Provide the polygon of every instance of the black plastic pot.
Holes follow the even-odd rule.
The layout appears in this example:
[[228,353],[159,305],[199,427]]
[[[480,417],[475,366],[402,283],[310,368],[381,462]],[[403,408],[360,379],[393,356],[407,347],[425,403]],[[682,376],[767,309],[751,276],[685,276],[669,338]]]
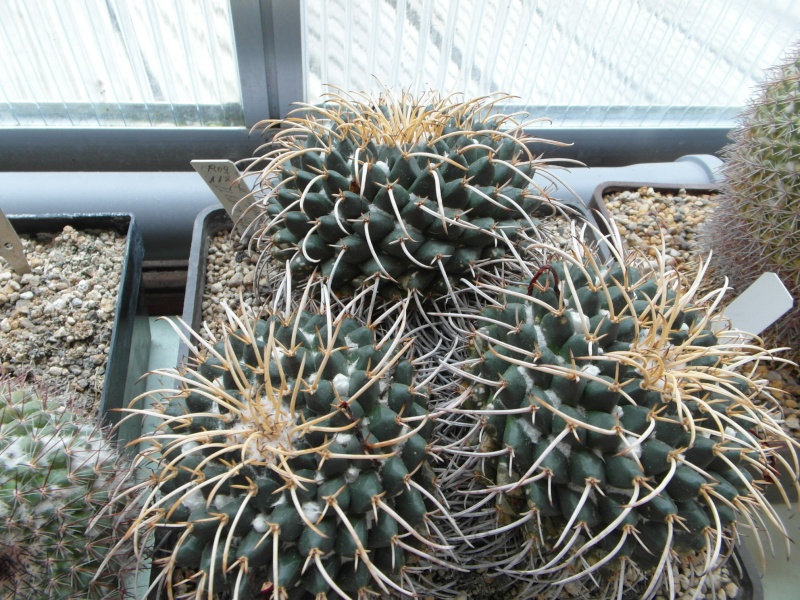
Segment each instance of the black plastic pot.
[[220,207],[211,207],[199,212],[194,224],[187,276],[186,290],[182,317],[184,321],[194,329],[202,325],[202,303],[206,277],[206,259],[211,238],[222,231],[230,232],[233,227],[233,222],[225,210]]
[[753,557],[743,543],[737,543],[732,556],[727,565],[730,572],[732,572],[739,578],[739,593],[736,600],[764,600],[764,590],[760,574]]
[[[118,410],[126,406],[129,401],[144,390],[144,383],[139,379],[147,371],[150,345],[150,332],[144,301],[142,283],[142,265],[144,250],[141,235],[132,214],[54,214],[50,215],[9,215],[9,220],[19,234],[58,233],[68,225],[80,230],[110,230],[126,235],[125,254],[121,274],[104,384],[100,400],[99,417],[105,425],[113,426],[120,422],[122,415]],[[127,442],[139,436],[138,425],[127,423],[116,432],[121,442]]]

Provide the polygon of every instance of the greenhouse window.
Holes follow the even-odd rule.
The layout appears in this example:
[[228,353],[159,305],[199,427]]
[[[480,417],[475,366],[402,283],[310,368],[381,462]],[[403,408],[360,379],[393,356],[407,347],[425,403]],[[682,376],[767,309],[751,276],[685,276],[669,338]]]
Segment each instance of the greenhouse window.
[[321,101],[327,83],[346,90],[377,90],[381,85],[418,91],[432,89],[474,97],[501,91],[517,96],[514,108],[551,119],[556,127],[730,127],[768,65],[777,63],[800,32],[800,4],[789,1],[696,2],[685,0],[628,0],[575,2],[488,0],[483,2],[418,0],[322,0],[304,2],[306,101],[313,103]]
[[83,0],[70,3],[37,0],[7,3],[0,25],[0,54],[6,57],[0,64],[0,126],[104,127],[244,126],[244,118],[230,10],[227,0],[194,0],[179,3],[155,1],[129,2],[122,0]]
[[0,23],[0,128],[5,170],[188,170],[191,158],[246,158],[265,140],[251,128],[265,119],[285,117],[295,102],[322,103],[327,88],[374,93],[382,86],[419,93],[432,89],[472,97],[504,92],[513,97],[497,107],[505,112],[528,112],[550,137],[572,145],[564,154],[587,164],[626,164],[641,160],[662,161],[693,153],[715,153],[726,143],[727,133],[768,66],[781,61],[800,29],[800,4],[787,0],[716,3],[687,0],[633,0],[558,2],[551,0],[364,0],[75,0],[9,0]]

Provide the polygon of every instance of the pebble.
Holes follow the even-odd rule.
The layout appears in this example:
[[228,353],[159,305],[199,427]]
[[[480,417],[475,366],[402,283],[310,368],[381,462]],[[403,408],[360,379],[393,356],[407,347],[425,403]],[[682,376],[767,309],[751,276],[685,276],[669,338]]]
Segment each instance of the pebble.
[[238,272],[233,274],[229,279],[227,283],[228,287],[235,288],[242,286],[244,279],[242,272]]
[[[80,405],[88,409],[96,408],[104,381],[104,367],[107,357],[104,351],[110,342],[126,240],[124,235],[113,232],[78,231],[67,226],[61,233],[19,237],[33,272],[19,276],[10,269],[4,261],[0,265],[0,304],[3,308],[3,317],[0,321],[0,369],[6,373],[13,374],[31,370],[50,384],[77,392]],[[104,319],[98,319],[97,305],[110,309]],[[99,364],[92,358],[99,353],[103,356]]]

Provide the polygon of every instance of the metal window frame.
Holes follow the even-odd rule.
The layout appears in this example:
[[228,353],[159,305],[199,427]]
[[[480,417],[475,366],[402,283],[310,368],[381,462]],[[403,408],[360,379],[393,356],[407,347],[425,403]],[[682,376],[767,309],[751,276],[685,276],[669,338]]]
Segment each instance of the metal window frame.
[[[245,121],[245,127],[126,128],[121,127],[73,128],[0,128],[0,171],[190,171],[190,160],[209,158],[237,160],[250,157],[264,141],[263,133],[252,129],[260,120],[281,118],[291,110],[292,103],[304,100],[303,22],[303,0],[229,0],[235,39]],[[553,127],[534,132],[542,137],[573,144],[547,154],[580,161],[591,166],[619,166],[643,161],[670,161],[687,154],[716,154],[726,143],[729,129],[725,127],[703,128],[561,128]]]
[[236,160],[249,157],[264,140],[258,131],[250,131],[259,121],[284,116],[290,104],[303,99],[302,53],[302,6],[300,2],[276,0],[229,0],[237,57],[245,127],[154,127],[150,128],[106,127],[84,128],[60,127],[0,127],[0,171],[191,171],[190,161],[199,158],[218,158]]

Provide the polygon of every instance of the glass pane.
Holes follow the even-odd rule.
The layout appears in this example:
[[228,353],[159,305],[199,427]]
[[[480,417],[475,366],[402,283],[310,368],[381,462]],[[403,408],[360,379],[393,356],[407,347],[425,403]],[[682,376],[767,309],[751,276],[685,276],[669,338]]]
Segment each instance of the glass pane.
[[585,0],[578,2],[519,0],[370,0],[306,0],[304,7],[306,102],[319,103],[326,83],[354,91],[378,91],[382,85],[415,91],[436,89],[445,94],[461,92],[470,97],[500,91],[519,96],[519,107],[534,116],[550,116],[555,125],[656,127],[730,126],[763,76],[764,69],[781,60],[800,33],[800,2],[789,0],[736,0],[729,2],[701,2],[694,0]]
[[0,113],[0,126],[235,126],[244,124],[241,95],[228,0],[9,0],[3,3],[3,15],[0,19]]

